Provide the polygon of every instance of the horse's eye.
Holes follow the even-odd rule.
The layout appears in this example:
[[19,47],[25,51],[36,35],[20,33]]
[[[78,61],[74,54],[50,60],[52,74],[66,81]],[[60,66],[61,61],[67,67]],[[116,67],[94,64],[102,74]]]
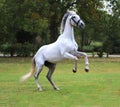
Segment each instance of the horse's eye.
[[74,16],[71,18],[74,19],[76,17]]

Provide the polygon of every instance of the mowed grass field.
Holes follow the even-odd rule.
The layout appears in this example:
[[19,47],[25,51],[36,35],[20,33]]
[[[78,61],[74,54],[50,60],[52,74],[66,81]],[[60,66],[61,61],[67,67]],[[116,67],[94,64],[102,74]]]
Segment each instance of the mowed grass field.
[[50,84],[46,78],[46,76],[48,69],[46,68],[45,67],[39,77],[39,80],[43,89],[42,93],[38,91],[33,77],[24,83],[20,83],[19,81],[20,77],[27,73],[30,70],[31,66],[31,58],[0,58],[0,107],[120,107],[120,58],[104,58],[100,59],[96,58],[95,59],[91,58],[89,58],[90,62],[90,72],[88,73],[87,74],[84,70],[84,61],[82,57],[78,63],[78,69],[77,73],[73,73],[72,71],[73,65],[73,61],[69,60],[64,61],[58,64],[57,65],[56,69],[53,75],[53,79],[56,84],[60,89],[60,91],[55,91]]

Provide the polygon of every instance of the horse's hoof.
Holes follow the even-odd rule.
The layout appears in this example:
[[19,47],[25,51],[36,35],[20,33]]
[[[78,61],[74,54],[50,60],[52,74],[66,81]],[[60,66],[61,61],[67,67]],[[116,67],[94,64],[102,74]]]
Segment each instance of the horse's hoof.
[[73,73],[76,73],[76,71],[77,70],[73,69]]
[[38,88],[38,91],[42,92],[42,89],[40,88]]
[[90,72],[88,71],[90,70],[85,68],[85,71],[88,72]]
[[57,88],[53,88],[57,91],[59,91],[61,89]]

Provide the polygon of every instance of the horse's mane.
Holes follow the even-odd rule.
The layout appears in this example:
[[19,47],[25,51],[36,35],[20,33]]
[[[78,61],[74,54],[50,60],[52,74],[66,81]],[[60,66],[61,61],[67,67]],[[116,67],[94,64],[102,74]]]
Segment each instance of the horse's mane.
[[64,31],[64,27],[65,28],[66,21],[69,15],[76,14],[76,12],[71,10],[67,10],[67,11],[64,15],[61,22],[60,33],[61,35]]

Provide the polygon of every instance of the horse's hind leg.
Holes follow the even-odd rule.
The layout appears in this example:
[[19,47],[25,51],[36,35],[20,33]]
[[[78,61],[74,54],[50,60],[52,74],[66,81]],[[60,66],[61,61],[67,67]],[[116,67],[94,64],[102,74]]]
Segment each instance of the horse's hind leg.
[[51,84],[55,90],[59,90],[59,89],[52,80],[52,75],[55,69],[56,65],[56,64],[51,63],[47,63],[47,65],[46,65],[49,69],[49,70],[46,77],[47,77],[48,80]]
[[38,77],[40,73],[42,70],[43,66],[39,67],[38,66],[35,74],[36,75],[34,75],[37,86],[39,91],[43,91],[42,90],[41,86],[38,80]]

